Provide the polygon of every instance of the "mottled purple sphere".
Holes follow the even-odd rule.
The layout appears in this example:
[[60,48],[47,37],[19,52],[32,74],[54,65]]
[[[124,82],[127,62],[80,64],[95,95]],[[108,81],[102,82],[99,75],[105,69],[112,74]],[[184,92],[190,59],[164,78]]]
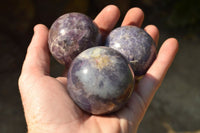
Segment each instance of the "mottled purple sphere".
[[70,67],[67,77],[68,79],[67,90],[69,94],[75,103],[83,110],[89,113],[99,115],[114,112],[120,109],[127,101],[130,97],[133,91],[134,85],[134,75],[128,61],[122,54],[115,50],[111,48],[103,46],[99,46],[97,47],[89,48],[81,53],[75,58]]
[[157,54],[156,50],[156,46],[154,42],[154,41],[149,34],[142,29],[135,26],[124,26],[114,29],[108,36],[106,42],[106,46],[108,46],[122,53],[130,62],[132,68],[136,77],[138,77],[138,78],[145,74],[149,68],[152,64],[155,59]]
[[101,42],[101,36],[97,26],[94,24],[92,19],[85,15],[80,13],[76,13],[75,12],[71,13],[68,13],[61,16],[53,23],[49,31],[48,41],[51,54],[55,57],[56,60],[62,64],[69,65],[74,58],[81,52],[88,48],[95,46],[98,46]]

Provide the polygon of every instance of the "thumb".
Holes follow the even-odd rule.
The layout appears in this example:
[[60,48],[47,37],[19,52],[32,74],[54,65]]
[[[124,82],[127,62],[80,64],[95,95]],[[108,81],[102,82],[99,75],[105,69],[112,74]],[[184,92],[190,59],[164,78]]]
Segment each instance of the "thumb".
[[34,34],[31,42],[27,50],[26,59],[25,57],[24,63],[22,69],[22,74],[26,73],[33,74],[40,74],[47,75],[49,74],[50,64],[50,57],[48,45],[47,41],[48,39],[48,31],[47,27],[41,24],[39,24],[34,27]]
[[[29,93],[32,93],[30,89],[26,89],[28,88],[31,88],[33,82],[35,82],[35,79],[40,79],[37,77],[41,77],[44,75],[48,75],[49,73],[50,59],[48,47],[47,43],[48,35],[48,30],[46,26],[39,24],[34,27],[34,34],[31,42],[29,46],[28,47],[27,52],[22,68],[21,74],[18,81],[19,88],[22,99],[24,99],[24,97],[30,96]],[[26,100],[21,100],[24,101]]]

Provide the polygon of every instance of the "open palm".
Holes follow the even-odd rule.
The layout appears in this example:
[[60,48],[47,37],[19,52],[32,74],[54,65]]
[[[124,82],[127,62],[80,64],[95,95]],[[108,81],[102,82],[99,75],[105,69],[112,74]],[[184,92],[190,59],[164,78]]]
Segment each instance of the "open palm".
[[[50,69],[50,55],[47,42],[48,30],[46,26],[39,24],[34,27],[34,35],[28,48],[27,53],[19,80],[19,87],[25,114],[25,116],[29,133],[39,133],[43,132],[54,133],[58,132],[61,133],[85,133],[117,133],[121,132],[126,133],[130,132],[131,133],[136,132],[139,125],[154,95],[161,83],[167,71],[173,60],[178,48],[178,42],[173,38],[167,39],[160,48],[157,58],[146,74],[141,80],[137,82],[132,96],[124,108],[117,112],[109,115],[99,116],[91,115],[84,112],[77,107],[70,98],[66,90],[67,79],[65,76],[54,78],[49,75]],[[98,26],[104,38],[111,31],[117,22],[120,16],[120,11],[115,5],[109,5],[102,10],[95,19],[94,21]],[[127,25],[134,25],[140,27],[142,24],[144,17],[142,10],[138,8],[132,8],[127,13],[122,23],[122,26]],[[143,28],[149,33],[156,43],[158,42],[159,32],[157,28],[151,24]]]

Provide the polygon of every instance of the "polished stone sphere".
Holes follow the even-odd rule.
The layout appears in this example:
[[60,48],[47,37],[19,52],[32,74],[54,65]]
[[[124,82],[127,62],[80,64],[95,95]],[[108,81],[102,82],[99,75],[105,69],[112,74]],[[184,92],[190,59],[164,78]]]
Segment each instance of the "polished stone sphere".
[[98,46],[101,42],[101,35],[98,29],[98,28],[91,18],[85,15],[80,13],[72,12],[73,13],[68,13],[61,16],[57,19],[55,21],[52,25],[49,31],[48,41],[51,54],[55,57],[56,60],[62,64],[69,65],[72,61],[78,54],[86,49],[94,46]]
[[134,87],[134,73],[133,73],[129,63],[123,55],[117,51],[111,48],[103,46],[99,46],[97,47],[89,48],[78,55],[74,60],[71,65],[67,76],[68,80],[67,85],[67,90],[73,101],[83,110],[89,113],[99,115],[103,114],[107,114],[118,110],[126,104],[127,100],[131,97]]
[[154,42],[154,41],[149,34],[142,29],[135,26],[122,26],[124,27],[119,27],[113,30],[108,36],[106,40],[106,46],[110,47],[122,53],[129,61],[136,77],[140,77],[145,74],[154,61],[156,57],[157,53],[156,50],[156,46]]

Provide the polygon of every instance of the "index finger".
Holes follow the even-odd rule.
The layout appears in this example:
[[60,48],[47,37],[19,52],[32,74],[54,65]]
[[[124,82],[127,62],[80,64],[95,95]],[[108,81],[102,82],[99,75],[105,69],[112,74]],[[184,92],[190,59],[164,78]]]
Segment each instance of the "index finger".
[[120,16],[120,11],[118,7],[114,5],[109,5],[107,6],[103,9],[102,10],[97,16],[94,20],[94,23],[96,23],[101,33],[104,37],[108,35],[111,30],[113,29],[117,22]]
[[133,25],[139,27],[142,25],[144,19],[144,15],[143,11],[139,8],[138,7],[134,7],[134,8],[129,9],[124,18],[123,23],[122,21],[122,26],[131,25]]

